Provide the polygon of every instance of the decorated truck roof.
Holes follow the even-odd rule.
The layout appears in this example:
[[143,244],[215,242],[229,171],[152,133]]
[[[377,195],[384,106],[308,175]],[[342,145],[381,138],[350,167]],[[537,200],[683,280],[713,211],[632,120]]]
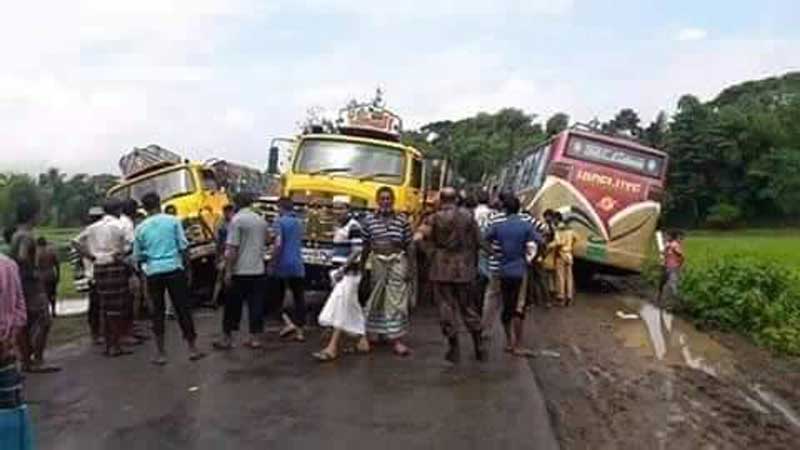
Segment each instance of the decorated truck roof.
[[121,157],[119,161],[119,167],[124,178],[128,179],[135,176],[173,165],[180,164],[184,162],[180,155],[157,145],[152,144],[142,148],[136,148]]

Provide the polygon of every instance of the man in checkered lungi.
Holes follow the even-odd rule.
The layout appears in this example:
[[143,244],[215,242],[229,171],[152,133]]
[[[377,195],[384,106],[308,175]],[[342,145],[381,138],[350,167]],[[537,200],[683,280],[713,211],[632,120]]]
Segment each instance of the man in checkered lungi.
[[129,287],[130,268],[125,262],[124,257],[130,248],[124,232],[117,218],[121,205],[117,200],[108,199],[103,206],[104,212],[103,218],[86,228],[75,240],[76,247],[80,253],[92,261],[94,268],[95,289],[97,294],[105,323],[106,355],[112,357],[130,354],[129,350],[123,348],[121,339],[128,330],[131,310],[130,305],[132,298]]

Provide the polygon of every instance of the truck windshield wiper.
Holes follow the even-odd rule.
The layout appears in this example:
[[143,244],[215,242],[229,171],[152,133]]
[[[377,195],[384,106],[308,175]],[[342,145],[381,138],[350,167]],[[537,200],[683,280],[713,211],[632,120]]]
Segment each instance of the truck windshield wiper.
[[340,167],[336,168],[326,168],[308,172],[308,175],[313,176],[323,174],[328,174],[342,172],[350,172],[351,170],[350,168],[344,167]]
[[380,172],[378,173],[374,173],[363,175],[358,177],[358,180],[364,182],[362,181],[372,180],[376,178],[400,178],[401,175],[394,173],[388,173]]

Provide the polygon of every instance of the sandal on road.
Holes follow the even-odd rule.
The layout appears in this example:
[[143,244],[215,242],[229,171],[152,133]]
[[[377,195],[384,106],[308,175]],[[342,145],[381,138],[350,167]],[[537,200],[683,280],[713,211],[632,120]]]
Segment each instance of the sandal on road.
[[212,343],[212,347],[217,350],[229,350],[233,349],[233,345],[232,342],[228,341],[216,341]]
[[536,352],[532,350],[523,348],[519,348],[517,349],[513,349],[511,352],[513,356],[524,358],[532,358],[536,356]]
[[198,361],[205,358],[207,356],[205,353],[201,352],[198,351],[193,353],[189,355],[189,360],[193,362]]
[[289,326],[285,326],[280,332],[279,335],[282,339],[288,336],[292,333],[297,331],[297,327],[292,325],[287,325]]
[[371,348],[368,342],[362,345],[361,343],[360,343],[356,345],[355,349],[356,353],[361,354],[366,354],[370,353],[371,349]]
[[119,349],[115,349],[109,350],[106,354],[106,356],[110,358],[116,358],[121,356],[132,355],[134,352],[130,350],[122,348],[117,348]]
[[150,361],[155,365],[160,366],[164,366],[167,364],[167,360],[165,356],[159,356]]
[[251,340],[243,344],[247,347],[253,350],[257,350],[265,348],[264,347],[264,345],[260,342],[256,340]]
[[406,357],[410,355],[411,351],[408,347],[403,344],[396,344],[393,349],[393,353],[397,356],[402,357]]
[[316,352],[311,355],[318,361],[321,362],[330,362],[334,361],[338,359],[338,355],[335,355],[327,351],[323,350],[323,351]]

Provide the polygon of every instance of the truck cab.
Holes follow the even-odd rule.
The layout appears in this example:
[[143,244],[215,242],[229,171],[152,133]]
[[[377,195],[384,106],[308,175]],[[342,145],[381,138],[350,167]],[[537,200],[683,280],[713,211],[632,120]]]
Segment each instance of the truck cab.
[[[423,211],[426,194],[425,185],[425,161],[422,153],[415,148],[401,143],[402,120],[383,106],[379,95],[373,102],[362,104],[352,103],[340,111],[339,121],[328,126],[307,126],[302,134],[291,141],[291,155],[281,176],[282,184],[280,195],[292,198],[295,204],[297,216],[305,221],[306,229],[303,252],[308,282],[313,288],[326,289],[328,281],[327,272],[341,263],[333,255],[333,233],[338,224],[339,214],[333,208],[333,198],[348,198],[351,210],[357,215],[376,209],[376,194],[381,187],[387,186],[395,193],[395,209],[408,215],[413,224],[419,219]],[[260,205],[269,221],[277,216],[277,197],[264,197]],[[274,146],[270,149],[270,161],[279,161],[278,148]]]
[[223,215],[223,208],[230,203],[228,196],[221,188],[214,170],[206,164],[184,160],[174,153],[154,145],[145,148],[135,149],[120,160],[120,167],[123,174],[123,180],[109,190],[108,196],[123,200],[134,199],[139,203],[146,194],[153,192],[158,194],[162,201],[162,210],[179,218],[183,225],[189,244],[188,251],[194,283],[192,287],[195,294],[202,296],[210,296],[216,274],[215,264],[217,256],[217,248],[215,240],[215,230]]

